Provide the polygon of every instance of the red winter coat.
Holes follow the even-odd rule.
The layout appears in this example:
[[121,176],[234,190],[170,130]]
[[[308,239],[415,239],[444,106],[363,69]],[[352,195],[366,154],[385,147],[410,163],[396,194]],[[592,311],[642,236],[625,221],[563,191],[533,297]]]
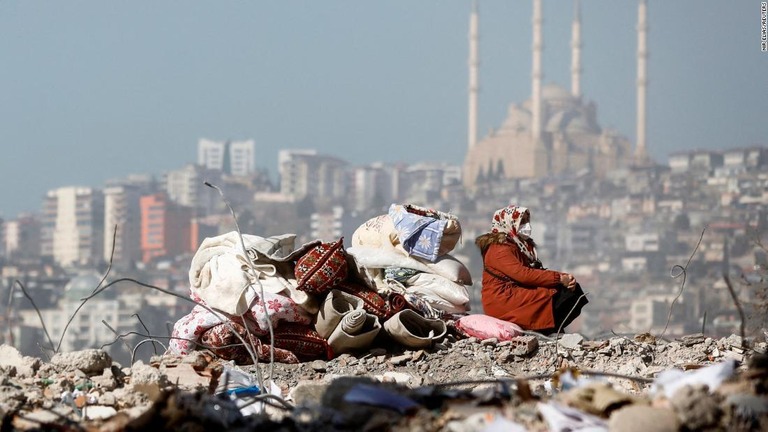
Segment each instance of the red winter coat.
[[514,323],[528,330],[541,330],[555,328],[555,323],[553,315],[552,298],[562,286],[560,282],[560,272],[530,267],[531,260],[521,252],[515,243],[507,239],[505,233],[488,233],[477,238],[476,243],[483,255],[484,269],[482,277],[482,302],[485,314]]

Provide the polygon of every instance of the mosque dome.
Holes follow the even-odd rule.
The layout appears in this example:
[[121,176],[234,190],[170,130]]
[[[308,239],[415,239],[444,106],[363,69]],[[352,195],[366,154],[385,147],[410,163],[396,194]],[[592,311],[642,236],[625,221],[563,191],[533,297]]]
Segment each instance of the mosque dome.
[[549,132],[558,132],[564,130],[570,116],[568,115],[569,113],[565,111],[558,111],[551,116],[547,121],[545,126],[545,130]]
[[87,273],[82,273],[72,278],[65,286],[65,295],[67,299],[74,301],[78,301],[85,297],[91,295],[101,281],[102,277],[94,272],[85,272]]
[[581,115],[573,118],[568,124],[565,129],[567,134],[582,133],[600,133],[600,128],[595,124],[587,119],[586,116]]
[[502,125],[501,129],[508,131],[520,132],[530,130],[531,118],[531,112],[522,108],[515,104],[511,104],[508,110],[507,116]]
[[574,99],[573,95],[568,91],[562,87],[556,84],[547,84],[542,87],[542,99],[553,101],[557,100],[568,101]]

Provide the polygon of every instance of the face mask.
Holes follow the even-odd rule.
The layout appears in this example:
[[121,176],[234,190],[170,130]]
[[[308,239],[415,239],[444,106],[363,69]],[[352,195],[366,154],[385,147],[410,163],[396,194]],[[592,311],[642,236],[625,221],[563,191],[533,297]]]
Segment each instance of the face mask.
[[526,238],[530,238],[532,231],[532,229],[530,223],[525,223],[527,224],[522,225],[518,231],[518,234]]

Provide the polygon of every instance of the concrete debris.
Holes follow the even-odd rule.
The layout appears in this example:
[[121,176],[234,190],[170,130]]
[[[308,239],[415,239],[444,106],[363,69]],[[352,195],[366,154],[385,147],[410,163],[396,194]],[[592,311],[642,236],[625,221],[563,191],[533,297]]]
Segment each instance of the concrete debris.
[[[578,334],[562,334],[557,339],[523,335],[508,341],[481,340],[474,338],[444,340],[429,349],[406,350],[402,347],[378,347],[357,356],[345,354],[331,360],[237,367],[204,350],[184,356],[160,355],[124,368],[112,362],[102,350],[88,350],[56,355],[49,363],[23,357],[10,346],[0,346],[0,424],[11,430],[72,430],[118,430],[184,429],[195,430],[455,430],[546,430],[553,427],[582,427],[586,425],[620,431],[726,430],[734,423],[742,430],[768,430],[768,357],[756,351],[763,341],[748,340],[743,349],[740,336],[712,339],[699,334],[668,341],[646,335],[591,341]],[[262,384],[270,388],[273,399],[258,398]],[[747,364],[732,361],[734,355],[739,355]],[[263,411],[253,410],[262,401]]]
[[583,336],[577,333],[573,333],[571,334],[564,334],[558,339],[558,343],[561,347],[572,350],[575,350],[579,348],[584,338]]
[[51,359],[50,363],[58,368],[69,371],[79,370],[89,375],[101,374],[105,368],[111,367],[112,361],[108,353],[99,349],[89,349],[85,350],[66,353],[57,353]]
[[0,369],[4,369],[10,372],[11,370],[15,371],[14,375],[22,378],[33,377],[41,365],[41,359],[26,356],[22,356],[20,352],[13,347],[6,345],[0,345]]

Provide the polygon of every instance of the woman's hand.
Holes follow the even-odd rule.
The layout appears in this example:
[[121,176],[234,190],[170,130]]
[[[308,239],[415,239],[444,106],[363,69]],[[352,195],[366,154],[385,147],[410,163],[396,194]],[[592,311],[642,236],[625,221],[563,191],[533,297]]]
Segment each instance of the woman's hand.
[[566,273],[561,273],[560,278],[560,282],[566,289],[571,290],[575,289],[577,283],[575,278],[573,275]]

